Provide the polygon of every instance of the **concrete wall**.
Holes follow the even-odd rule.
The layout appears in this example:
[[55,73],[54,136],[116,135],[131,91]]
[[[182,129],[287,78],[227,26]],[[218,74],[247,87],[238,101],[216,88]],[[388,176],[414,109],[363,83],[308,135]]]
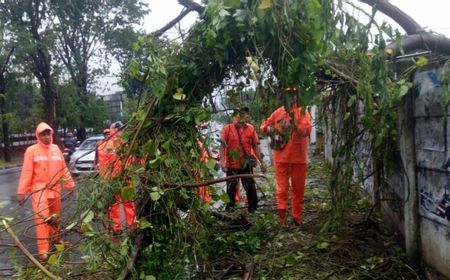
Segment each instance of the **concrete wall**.
[[430,68],[417,72],[414,79],[416,87],[414,103],[416,162],[417,193],[419,197],[420,244],[423,260],[429,265],[450,278],[450,179],[450,174],[447,164],[450,154],[450,119],[447,108],[442,105],[442,84],[440,80],[441,73],[445,70],[442,65],[435,65]]
[[398,154],[392,170],[386,179],[389,187],[382,189],[382,212],[384,221],[400,234],[403,239],[406,251],[411,257],[421,259],[425,264],[450,279],[450,173],[446,164],[450,156],[450,116],[447,109],[442,104],[442,84],[439,77],[444,69],[441,64],[434,64],[417,72],[414,77],[414,88],[409,94],[399,112],[399,128],[400,142]]
[[[411,260],[421,260],[429,268],[450,279],[450,119],[449,108],[442,105],[442,95],[443,85],[440,78],[444,71],[449,75],[450,69],[441,63],[436,63],[416,72],[413,79],[414,87],[406,97],[399,109],[398,142],[393,152],[394,162],[390,171],[384,179],[388,186],[380,190],[382,215],[385,224],[398,233]],[[364,139],[368,140],[370,136],[364,136],[360,143],[356,143],[355,147],[359,162],[366,162],[362,173],[369,174],[373,169],[370,150],[364,149]],[[325,124],[325,155],[329,160],[333,160],[331,151],[334,144],[334,136],[329,124]],[[377,183],[369,179],[361,188],[373,196],[373,185]],[[332,122],[337,120],[330,115],[327,121]]]

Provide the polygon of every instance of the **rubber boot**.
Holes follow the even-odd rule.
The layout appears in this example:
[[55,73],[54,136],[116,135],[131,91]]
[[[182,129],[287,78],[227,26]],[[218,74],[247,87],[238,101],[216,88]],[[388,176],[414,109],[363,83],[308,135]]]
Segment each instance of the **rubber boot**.
[[279,222],[281,227],[283,228],[287,228],[288,226],[287,227],[287,222],[286,209],[278,209]]
[[299,219],[293,218],[293,220],[294,224],[298,227],[302,227],[302,223],[301,219]]

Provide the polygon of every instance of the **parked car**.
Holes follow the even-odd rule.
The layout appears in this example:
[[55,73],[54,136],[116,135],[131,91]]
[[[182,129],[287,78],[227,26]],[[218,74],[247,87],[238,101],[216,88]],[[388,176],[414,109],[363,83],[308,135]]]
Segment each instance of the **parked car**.
[[95,154],[95,149],[98,141],[102,140],[105,138],[101,136],[96,136],[90,137],[83,141],[79,147],[74,151],[70,157],[69,167],[73,175],[77,175],[90,173],[95,171],[96,167],[94,166]]

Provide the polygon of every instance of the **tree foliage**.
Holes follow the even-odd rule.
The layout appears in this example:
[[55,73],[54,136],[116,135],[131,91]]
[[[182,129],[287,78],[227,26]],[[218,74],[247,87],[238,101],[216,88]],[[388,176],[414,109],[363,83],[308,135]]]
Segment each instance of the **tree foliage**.
[[[377,33],[371,37],[372,18],[368,24],[360,22],[344,9],[341,2],[323,0],[295,1],[208,1],[201,21],[197,22],[181,45],[176,42],[166,46],[153,39],[139,41],[140,50],[147,54],[147,61],[132,61],[127,74],[145,85],[145,93],[152,106],[145,104],[141,110],[134,114],[129,125],[132,137],[128,139],[132,151],[138,155],[146,153],[149,141],[160,152],[153,155],[140,176],[149,179],[144,189],[162,191],[157,203],[149,203],[144,205],[157,212],[162,211],[173,217],[170,213],[160,208],[162,203],[171,204],[175,199],[166,195],[164,184],[149,175],[156,169],[162,175],[162,182],[170,178],[179,183],[193,180],[191,170],[202,166],[193,165],[185,166],[186,156],[192,155],[193,144],[180,147],[173,139],[175,130],[180,142],[193,143],[198,135],[193,127],[208,117],[207,109],[201,106],[203,99],[226,80],[232,77],[241,77],[249,83],[253,80],[258,82],[258,95],[279,101],[278,105],[289,106],[294,100],[293,95],[281,95],[283,87],[299,87],[298,100],[302,106],[337,99],[342,101],[328,103],[339,111],[339,140],[334,147],[335,159],[330,184],[333,195],[333,209],[329,225],[338,226],[343,220],[348,205],[353,203],[356,191],[352,165],[355,142],[359,132],[355,127],[372,136],[365,139],[375,152],[374,156],[380,162],[386,162],[394,135],[396,118],[396,106],[411,85],[405,78],[395,80],[390,72],[386,40],[396,40],[396,34],[386,25],[376,25]],[[143,250],[151,255],[166,258],[168,267],[174,261],[207,259],[207,249],[197,252],[191,248],[196,243],[188,241],[180,248],[179,240],[184,234],[163,241],[165,251],[158,251],[158,239],[154,240]],[[157,219],[153,223],[152,233],[157,234],[168,225]],[[196,217],[195,204],[191,204],[188,219],[201,220],[201,215]],[[182,170],[174,177],[171,157],[176,157],[176,166]],[[198,232],[189,227],[183,227],[194,240]],[[171,228],[177,228],[185,222],[178,220]],[[158,274],[157,266],[149,270]],[[170,250],[175,247],[179,248],[176,254]],[[320,93],[321,88],[329,93]],[[181,196],[184,190],[177,190]],[[148,269],[142,264],[142,270]]]
[[[78,107],[79,128],[79,133],[84,134],[84,127],[92,124],[95,120],[96,114],[84,114],[96,103],[90,102],[94,97],[95,93],[89,88],[102,72],[107,72],[107,66],[111,62],[108,56],[110,52],[106,47],[111,45],[110,43],[115,34],[129,34],[132,25],[139,24],[145,12],[144,7],[140,0],[126,1],[50,1],[51,10],[49,16],[53,16],[54,30],[57,37],[57,53],[59,58],[63,63],[71,78],[72,82],[76,87],[79,100]],[[123,50],[121,45],[111,50],[116,52]],[[82,139],[86,135],[78,135]],[[93,64],[95,58],[97,63]]]
[[[410,87],[406,78],[396,79],[391,75],[385,37],[394,41],[396,36],[387,25],[376,25],[378,32],[371,38],[373,20],[368,24],[361,23],[341,5],[343,1],[321,0],[288,1],[252,0],[209,0],[200,19],[182,42],[169,42],[150,37],[140,37],[133,47],[137,56],[131,60],[126,72],[125,85],[135,84],[142,98],[137,110],[133,111],[122,139],[121,158],[132,160],[122,174],[111,182],[88,180],[80,182],[80,204],[75,221],[69,228],[78,226],[86,239],[80,250],[84,254],[89,254],[87,269],[105,269],[117,274],[118,268],[129,269],[126,263],[128,255],[135,255],[129,242],[133,236],[116,246],[110,243],[102,230],[93,226],[94,222],[104,220],[104,210],[118,192],[129,198],[134,198],[139,206],[139,257],[131,272],[141,279],[154,277],[164,279],[184,278],[189,271],[199,271],[199,267],[212,271],[207,260],[226,250],[218,245],[234,246],[250,235],[227,233],[218,234],[208,229],[219,226],[218,220],[210,215],[209,206],[200,202],[195,188],[187,187],[187,182],[200,184],[215,174],[213,160],[201,161],[201,151],[198,142],[202,137],[194,126],[210,119],[212,112],[203,104],[206,97],[227,81],[235,80],[242,84],[227,92],[231,102],[238,91],[256,83],[256,93],[260,106],[266,110],[282,105],[289,106],[296,98],[301,106],[319,104],[336,112],[332,132],[339,136],[333,147],[334,159],[329,183],[333,195],[329,226],[337,226],[344,221],[347,206],[352,204],[356,190],[352,165],[356,143],[364,140],[372,147],[378,163],[383,163],[389,154],[395,129],[396,105]],[[299,87],[297,94],[287,95],[282,92],[285,87]],[[226,196],[213,193],[214,201],[226,202]],[[361,141],[359,135],[369,135]],[[250,251],[255,249],[250,246],[244,249]],[[229,244],[220,240],[233,240]]]

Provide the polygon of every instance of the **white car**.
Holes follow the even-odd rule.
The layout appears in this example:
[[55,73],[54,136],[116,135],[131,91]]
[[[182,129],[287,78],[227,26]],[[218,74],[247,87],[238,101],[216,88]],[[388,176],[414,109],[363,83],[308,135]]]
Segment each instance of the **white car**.
[[95,154],[95,149],[98,141],[105,139],[103,136],[94,136],[86,139],[81,144],[70,157],[69,167],[73,175],[77,175],[90,173],[95,171],[96,167],[94,166]]

